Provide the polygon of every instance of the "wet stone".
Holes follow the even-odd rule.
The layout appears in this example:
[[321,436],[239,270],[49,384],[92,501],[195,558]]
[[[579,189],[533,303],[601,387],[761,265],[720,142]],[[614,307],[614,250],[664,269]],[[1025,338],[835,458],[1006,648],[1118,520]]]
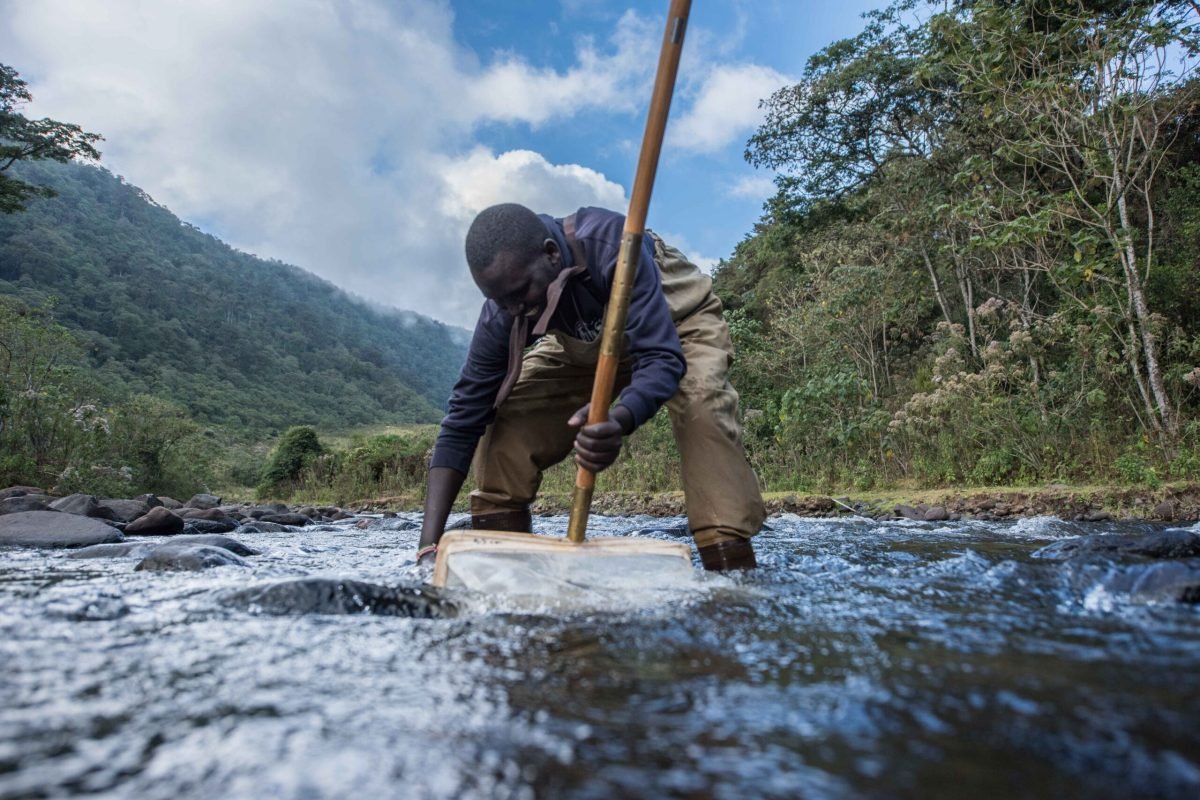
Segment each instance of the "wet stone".
[[160,545],[156,543],[144,541],[140,542],[127,542],[92,545],[69,552],[66,557],[72,559],[130,558],[143,558]]
[[76,550],[68,554],[67,558],[78,559],[111,558],[144,558],[160,547],[168,545],[200,545],[220,548],[240,556],[258,555],[262,552],[229,537],[217,534],[179,535],[164,543],[147,541],[141,541],[94,545]]
[[680,526],[649,528],[644,528],[630,531],[628,535],[637,536],[645,535],[648,536],[668,536],[680,538],[689,538],[691,533],[687,526]]
[[[415,530],[421,527],[417,523],[407,520],[396,518],[366,518],[358,521],[353,527],[360,530],[387,531],[396,531]],[[338,526],[335,530],[345,530],[344,526]]]
[[185,524],[183,519],[167,508],[159,506],[150,510],[127,525],[124,531],[129,535],[171,535],[183,531]]
[[220,534],[199,534],[197,535],[186,535],[173,537],[167,544],[173,545],[180,544],[195,544],[221,548],[240,556],[247,556],[260,555],[262,551],[253,548],[235,539]]
[[112,511],[101,506],[95,496],[82,494],[73,494],[57,500],[50,504],[51,509],[69,514],[112,520],[117,519]]
[[185,525],[183,529],[183,533],[191,535],[198,534],[212,534],[227,533],[235,530],[239,527],[237,522],[228,518],[224,520],[189,519],[185,521]]
[[1129,599],[1138,602],[1186,603],[1193,604],[1200,603],[1200,563],[1175,561],[1130,567],[1106,580],[1102,586],[1108,593],[1126,595]]
[[37,487],[16,485],[0,490],[0,500],[4,500],[15,497],[33,494],[38,495],[46,493],[41,488]]
[[257,520],[244,524],[237,529],[239,533],[257,533],[284,532],[291,529],[287,526],[275,523],[267,522]]
[[158,546],[152,551],[135,567],[135,571],[198,571],[221,566],[248,566],[247,562],[233,553],[222,548],[203,545],[172,542]]
[[1035,551],[1032,557],[1054,560],[1062,560],[1092,554],[1100,554],[1122,557],[1130,556],[1159,559],[1174,559],[1200,557],[1200,535],[1182,530],[1167,530],[1139,536],[1127,536],[1116,534],[1100,534],[1059,541]]
[[73,548],[122,541],[123,536],[120,531],[100,520],[52,511],[26,511],[0,516],[0,546],[17,546],[39,548]]
[[155,494],[145,494],[139,495],[132,499],[145,503],[149,508],[162,507],[163,503]]
[[45,494],[25,494],[0,500],[0,515],[30,511],[52,510],[49,504],[55,499]]
[[264,515],[258,518],[261,521],[274,523],[283,525],[299,527],[311,524],[312,520],[308,517],[297,513],[276,513]]
[[127,615],[131,610],[121,596],[108,593],[102,593],[90,598],[61,600],[50,605],[46,610],[47,616],[74,621],[104,621],[118,619]]
[[222,504],[221,498],[210,494],[202,494],[195,494],[185,505],[190,508],[205,509],[214,509]]
[[112,519],[123,522],[131,522],[146,514],[150,510],[150,506],[143,502],[135,500],[111,499],[103,499],[98,501],[99,506],[112,512]]
[[457,610],[453,604],[441,597],[437,591],[428,586],[388,587],[361,581],[320,578],[305,578],[234,591],[223,599],[224,604],[259,613],[275,615],[310,614],[362,614],[422,618],[444,618],[454,616]]

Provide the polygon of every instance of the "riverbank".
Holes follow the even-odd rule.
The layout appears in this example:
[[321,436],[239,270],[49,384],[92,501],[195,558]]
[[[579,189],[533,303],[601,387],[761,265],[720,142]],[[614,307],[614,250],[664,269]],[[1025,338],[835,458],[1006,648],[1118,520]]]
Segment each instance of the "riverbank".
[[[877,519],[923,519],[928,521],[971,519],[994,521],[1020,517],[1051,516],[1070,521],[1138,520],[1166,522],[1192,522],[1200,520],[1200,483],[1169,484],[1154,489],[1123,486],[1069,486],[1058,483],[1043,487],[989,487],[918,490],[895,489],[824,495],[780,492],[766,493],[764,499],[769,514],[789,513],[809,517],[825,517],[856,514]],[[597,491],[592,506],[595,513],[618,515],[682,516],[686,511],[682,492],[643,493]],[[405,495],[375,498],[349,505],[377,510],[420,510],[419,498]],[[538,514],[569,513],[571,494],[549,491],[538,498],[532,510]],[[455,510],[466,510],[461,501]]]

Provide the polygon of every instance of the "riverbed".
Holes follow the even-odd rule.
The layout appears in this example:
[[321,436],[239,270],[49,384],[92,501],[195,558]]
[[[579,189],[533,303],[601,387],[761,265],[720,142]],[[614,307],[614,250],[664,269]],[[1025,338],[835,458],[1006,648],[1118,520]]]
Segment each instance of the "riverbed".
[[[230,535],[262,551],[248,563],[193,573],[134,572],[135,558],[72,560],[61,549],[0,551],[0,797],[255,798],[972,797],[1200,797],[1200,605],[1142,600],[1102,588],[1124,566],[1102,556],[1051,562],[1032,555],[1054,541],[1090,533],[1140,533],[1152,528],[1138,523],[1069,523],[1052,518],[934,523],[773,516],[757,541],[760,569],[732,577],[699,575],[694,586],[551,602],[450,595],[458,614],[447,619],[321,614],[276,615],[223,602],[234,590],[307,576],[349,578],[391,586],[420,584],[429,574],[412,564],[418,516],[404,514],[361,531],[352,520],[315,529]],[[591,532],[679,538],[685,520],[594,516]],[[566,517],[537,518],[537,531],[562,536]]]

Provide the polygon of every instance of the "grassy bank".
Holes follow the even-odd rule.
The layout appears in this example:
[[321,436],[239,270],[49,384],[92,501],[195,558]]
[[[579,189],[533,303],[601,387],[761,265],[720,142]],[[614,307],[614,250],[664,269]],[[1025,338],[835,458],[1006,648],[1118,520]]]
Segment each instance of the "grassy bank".
[[[793,483],[776,475],[762,484],[769,511],[829,516],[855,511],[870,516],[889,516],[899,507],[946,509],[948,515],[991,518],[1045,514],[1068,518],[1197,519],[1200,515],[1200,484],[1187,480],[1163,481],[1156,476],[1150,481],[1097,480],[1081,481],[1043,480],[1004,485],[958,483],[930,486],[911,481],[875,484],[868,486],[819,482]],[[258,497],[298,503],[415,510],[423,503],[425,471],[436,434],[436,426],[415,426],[377,431],[343,431],[317,434],[321,447],[293,477]],[[661,516],[684,514],[678,457],[665,416],[634,434],[617,464],[601,476],[594,506],[600,513],[641,513]],[[534,511],[544,513],[568,511],[576,469],[570,459],[547,471]],[[469,480],[455,507],[464,511],[471,484]],[[761,460],[765,454],[751,451],[752,460]]]

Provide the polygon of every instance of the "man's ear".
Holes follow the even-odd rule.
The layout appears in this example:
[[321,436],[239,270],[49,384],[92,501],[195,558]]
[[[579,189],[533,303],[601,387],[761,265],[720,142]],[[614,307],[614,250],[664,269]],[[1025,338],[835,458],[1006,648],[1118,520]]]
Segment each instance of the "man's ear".
[[561,257],[559,247],[553,238],[545,238],[543,245],[543,250],[550,259],[553,264],[558,264]]

